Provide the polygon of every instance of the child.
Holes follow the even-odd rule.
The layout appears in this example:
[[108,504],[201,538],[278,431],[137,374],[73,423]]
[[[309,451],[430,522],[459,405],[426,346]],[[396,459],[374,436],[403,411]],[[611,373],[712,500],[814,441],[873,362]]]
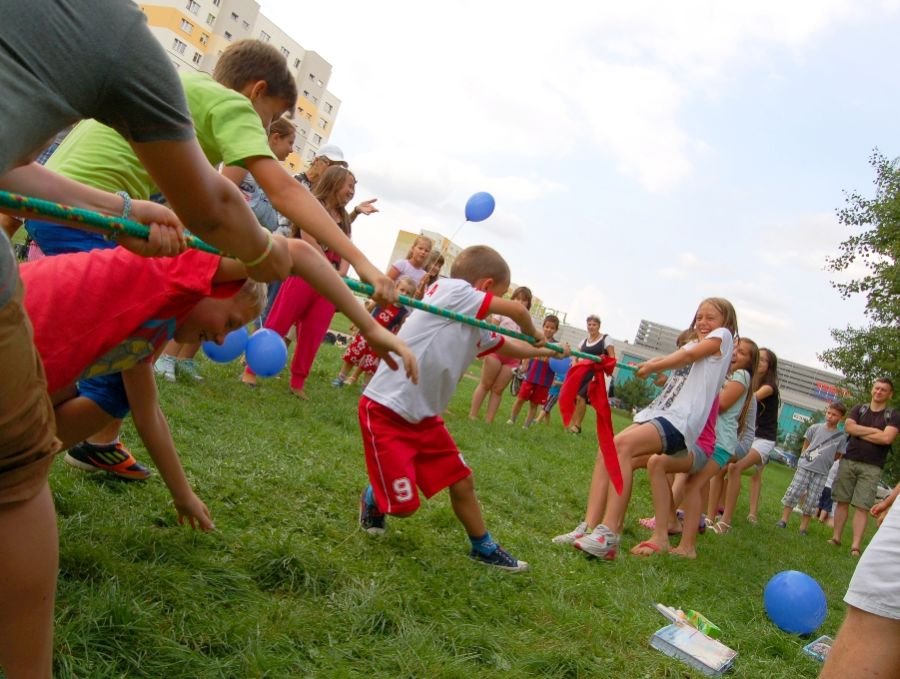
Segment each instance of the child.
[[559,398],[560,392],[569,368],[571,364],[571,359],[567,358],[551,360],[551,367],[554,371],[554,375],[553,382],[549,390],[548,398],[537,418],[536,422],[540,423],[549,424],[552,410]]
[[759,361],[759,349],[755,342],[747,338],[740,338],[734,351],[729,378],[723,386],[713,407],[713,412],[717,414],[712,450],[704,456],[703,467],[687,476],[680,474],[676,480],[674,494],[683,498],[684,515],[680,544],[669,553],[688,558],[696,558],[696,537],[701,528],[705,530],[707,524],[701,522],[702,493],[710,480],[722,469],[726,468],[738,443],[738,437],[752,419],[751,407],[753,400],[752,386]]
[[556,544],[570,544],[587,554],[610,560],[615,559],[631,490],[633,469],[643,467],[651,455],[661,453],[672,455],[694,446],[708,418],[712,404],[731,363],[733,337],[737,332],[737,318],[732,304],[723,298],[708,298],[701,302],[695,314],[684,346],[668,356],[655,358],[638,365],[635,376],[642,378],[667,369],[674,369],[661,392],[649,406],[635,415],[634,423],[614,437],[623,480],[622,494],[608,493],[609,479],[600,450],[595,463],[584,521],[572,531],[554,538]]
[[846,406],[840,402],[833,402],[826,407],[824,423],[813,424],[806,431],[799,461],[793,478],[782,499],[783,509],[782,516],[775,526],[786,529],[793,507],[801,505],[801,498],[805,493],[805,498],[802,502],[802,517],[800,521],[800,534],[807,535],[809,522],[818,507],[829,472],[835,461],[843,455],[847,442],[847,436],[837,428],[846,413]]
[[[290,392],[302,400],[309,400],[304,387],[314,361],[336,310],[333,304],[300,277],[290,277],[283,283],[263,326],[285,337],[292,327],[296,329],[297,341],[290,367]],[[339,227],[349,237],[351,228],[346,206],[355,194],[356,178],[347,168],[334,166],[327,169],[315,185],[313,193]],[[303,239],[319,250],[331,264],[341,277],[346,275],[350,264],[336,251],[320,245],[311,234],[304,232]],[[246,385],[256,386],[256,378],[251,368],[247,365],[241,378]]]
[[426,272],[417,285],[414,295],[416,299],[422,300],[426,290],[440,277],[441,270],[445,263],[445,257],[438,251],[433,250],[429,255],[423,267]]
[[[385,514],[401,517],[411,516],[419,506],[418,488],[427,498],[448,487],[453,511],[465,528],[471,543],[471,558],[483,564],[514,572],[527,570],[528,564],[511,556],[494,541],[486,529],[472,479],[472,470],[465,464],[440,415],[447,406],[464,372],[476,355],[497,352],[515,359],[555,354],[550,351],[422,311],[414,311],[398,335],[408,343],[422,369],[420,384],[395,379],[391,372],[380,366],[359,403],[359,415],[370,483],[361,496],[359,525],[372,535],[385,532]],[[509,266],[497,252],[485,245],[463,249],[452,266],[450,279],[443,279],[430,287],[426,297],[431,304],[482,319],[491,313],[511,316],[531,337],[538,334],[524,304],[501,298],[510,284]]]
[[[523,425],[525,429],[529,428],[534,420],[539,406],[543,407],[547,402],[549,395],[549,389],[554,379],[554,374],[547,359],[534,358],[529,361],[523,382],[514,404],[507,424],[515,424],[518,415],[525,402],[529,402],[529,412]],[[549,315],[544,319],[542,330],[546,342],[555,342],[555,334],[559,328],[559,319],[554,315]]]
[[831,514],[833,506],[832,492],[832,488],[838,472],[839,466],[839,462],[836,458],[829,471],[819,502],[819,511],[817,517],[819,522],[827,525],[831,525]]
[[[223,342],[226,333],[243,326],[259,312],[265,301],[264,285],[245,283],[246,267],[239,262],[194,250],[174,258],[146,260],[120,248],[51,257],[22,266],[22,277],[26,286],[25,305],[34,326],[35,342],[47,372],[47,388],[55,405],[58,437],[66,444],[74,444],[86,433],[106,425],[111,417],[92,400],[79,395],[74,383],[77,378],[123,372],[125,394],[134,409],[135,424],[174,498],[179,515],[207,531],[213,528],[206,506],[193,494],[182,471],[167,424],[159,408],[150,359],[167,340]],[[294,270],[301,270],[363,325],[364,333],[378,352],[397,351],[411,367],[409,352],[397,339],[374,322],[310,246],[297,240],[289,245]],[[79,314],[69,313],[77,302]]]
[[[362,373],[370,376],[375,373],[380,359],[370,348],[362,335],[357,333],[353,338],[343,356],[343,364],[338,375],[332,382],[332,386],[337,387],[354,384]],[[380,325],[394,334],[398,332],[410,310],[397,303],[384,308],[376,306],[372,309],[371,314]],[[395,288],[400,295],[411,297],[415,291],[415,283],[410,276],[401,276],[395,283]]]
[[[732,527],[733,516],[741,488],[741,474],[752,466],[757,465],[763,468],[776,441],[779,398],[777,367],[777,356],[769,349],[763,347],[760,351],[759,374],[758,380],[760,385],[755,394],[757,400],[756,437],[748,453],[743,457],[728,466],[726,492],[725,512],[713,528],[716,534],[725,535]],[[751,509],[747,520],[755,524],[757,520],[757,509],[751,496]],[[761,468],[756,473],[761,474]]]
[[[213,77],[202,73],[183,73],[182,80],[200,145],[209,165],[224,163],[222,174],[232,181],[242,209],[253,223],[257,223],[237,188],[249,170],[269,197],[273,207],[347,259],[363,277],[376,285],[376,298],[385,303],[393,300],[381,296],[393,283],[378,271],[334,224],[315,199],[287,173],[272,154],[265,129],[296,103],[296,84],[283,55],[273,46],[249,39],[229,45],[216,64]],[[85,121],[75,128],[48,161],[48,167],[75,180],[109,191],[126,191],[133,197],[147,198],[162,189],[177,212],[182,205],[168,195],[165,185],[158,188],[139,157],[115,131],[95,121]],[[101,236],[31,219],[25,226],[47,255],[110,246]],[[91,456],[101,469],[135,478],[130,469],[145,477],[148,473],[118,440],[120,424],[114,423],[102,432],[94,432],[88,443],[99,445],[116,444],[116,455]],[[129,409],[121,398],[123,391],[119,376],[101,378],[86,394],[116,418]],[[256,228],[249,235],[255,242],[259,234],[279,252],[286,241],[272,237],[270,232]],[[232,254],[246,250],[241,244],[240,249],[225,249]],[[264,244],[252,257],[270,246]]]
[[[485,422],[492,423],[499,408],[503,395],[513,376],[513,372],[519,365],[519,361],[513,357],[499,356],[489,354],[483,359],[480,381],[473,393],[469,415],[469,420],[476,420],[485,397],[489,395],[489,401],[485,414]],[[521,304],[527,310],[531,309],[532,294],[529,288],[523,286],[515,289],[511,297],[511,301]],[[519,325],[509,317],[493,319],[499,326],[509,330],[520,331]]]
[[395,281],[402,276],[410,276],[417,285],[426,274],[425,264],[433,248],[433,242],[431,238],[419,234],[415,239],[404,260],[399,260],[391,265],[387,273],[388,277]]

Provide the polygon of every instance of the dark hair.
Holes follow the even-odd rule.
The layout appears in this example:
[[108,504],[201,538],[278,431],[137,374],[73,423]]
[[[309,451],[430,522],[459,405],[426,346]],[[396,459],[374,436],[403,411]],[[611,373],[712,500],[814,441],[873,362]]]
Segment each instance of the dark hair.
[[520,286],[514,290],[509,299],[515,300],[517,297],[525,300],[526,304],[525,303],[526,308],[530,310],[531,308],[533,296],[531,291],[528,287],[524,286]]
[[543,325],[549,322],[554,324],[558,330],[560,326],[560,320],[556,315],[550,314],[545,317],[543,321]]
[[894,386],[892,379],[886,376],[880,376],[874,380],[873,385],[876,383],[883,383],[888,385],[893,392]]
[[241,91],[248,84],[264,80],[267,85],[266,95],[278,98],[288,103],[292,109],[296,105],[297,97],[296,83],[288,67],[285,57],[273,46],[259,41],[247,39],[239,41],[229,46],[223,53],[216,64],[213,73],[214,79],[221,84],[236,91]]
[[354,176],[350,170],[341,166],[333,165],[324,172],[313,187],[312,193],[326,209],[336,210],[341,216],[338,225],[349,237],[350,233],[350,219],[345,207],[336,205],[335,197],[338,191],[344,186],[347,176]]
[[766,352],[766,356],[768,365],[766,373],[761,376],[759,386],[767,385],[773,388],[773,390],[777,388],[778,375],[777,372],[777,355],[770,349],[764,347],[760,348],[760,352]]
[[483,245],[476,245],[464,249],[456,258],[451,267],[451,278],[463,279],[473,285],[481,278],[491,278],[498,282],[504,282],[508,284],[510,280],[510,271],[508,265],[501,255],[491,247]]
[[838,401],[834,401],[829,403],[826,407],[826,410],[833,409],[839,412],[843,417],[846,413],[847,409],[846,405],[842,402]]

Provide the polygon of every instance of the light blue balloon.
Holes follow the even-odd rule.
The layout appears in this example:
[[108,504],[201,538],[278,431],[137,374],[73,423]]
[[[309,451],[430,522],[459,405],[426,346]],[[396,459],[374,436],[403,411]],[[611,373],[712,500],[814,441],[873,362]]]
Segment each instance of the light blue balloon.
[[467,221],[474,222],[479,222],[484,220],[491,216],[495,208],[495,202],[494,198],[490,193],[484,192],[479,192],[472,195],[468,200],[465,207],[465,216]]
[[560,378],[566,374],[571,364],[571,359],[568,357],[564,358],[549,358],[549,366],[556,376]]
[[259,377],[271,377],[277,374],[285,367],[288,353],[285,342],[278,333],[270,329],[263,328],[255,332],[247,342],[245,353],[248,367]]
[[221,345],[208,341],[202,342],[202,348],[207,357],[214,362],[222,363],[226,363],[235,359],[243,353],[248,342],[249,334],[246,327],[242,327],[237,330],[233,331],[227,335]]
[[772,622],[784,631],[794,634],[803,635],[812,633],[824,622],[827,612],[827,603],[825,594],[818,582],[807,574],[793,570],[787,570],[779,573],[772,577],[766,586],[764,593],[765,609]]

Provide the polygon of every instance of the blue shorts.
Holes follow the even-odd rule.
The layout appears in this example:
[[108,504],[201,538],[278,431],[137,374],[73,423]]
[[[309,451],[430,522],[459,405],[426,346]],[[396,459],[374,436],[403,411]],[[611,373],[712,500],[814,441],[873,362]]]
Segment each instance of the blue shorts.
[[657,430],[660,436],[662,447],[662,453],[670,455],[674,454],[686,449],[686,446],[683,434],[679,431],[666,419],[662,417],[658,417],[648,420],[646,423],[652,424]]
[[107,249],[116,247],[116,241],[106,240],[101,234],[53,223],[30,219],[24,222],[25,230],[38,245],[43,253],[47,256],[89,251],[96,249]]
[[123,419],[130,411],[130,407],[120,372],[79,381],[77,385],[78,395],[87,398],[97,404],[104,412],[117,419]]

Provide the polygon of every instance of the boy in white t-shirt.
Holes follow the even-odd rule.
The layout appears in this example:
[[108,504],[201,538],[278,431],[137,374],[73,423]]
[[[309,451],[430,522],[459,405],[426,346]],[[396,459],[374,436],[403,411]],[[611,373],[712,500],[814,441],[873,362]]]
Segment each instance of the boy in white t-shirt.
[[[399,333],[415,355],[420,366],[420,378],[417,386],[406,380],[395,380],[390,370],[379,367],[360,400],[359,417],[370,483],[361,496],[359,521],[363,530],[374,535],[385,531],[385,514],[407,518],[419,508],[418,489],[428,498],[448,487],[453,510],[466,530],[472,546],[470,557],[480,563],[515,572],[527,570],[528,564],[511,556],[494,541],[486,528],[470,471],[440,416],[446,408],[466,368],[475,358],[495,351],[506,357],[523,358],[556,356],[555,352],[422,311],[413,311]],[[429,288],[424,299],[430,304],[481,319],[492,313],[510,317],[532,338],[539,335],[525,306],[502,298],[510,284],[510,269],[500,254],[486,246],[472,246],[462,251],[452,266],[450,279],[441,279]]]

